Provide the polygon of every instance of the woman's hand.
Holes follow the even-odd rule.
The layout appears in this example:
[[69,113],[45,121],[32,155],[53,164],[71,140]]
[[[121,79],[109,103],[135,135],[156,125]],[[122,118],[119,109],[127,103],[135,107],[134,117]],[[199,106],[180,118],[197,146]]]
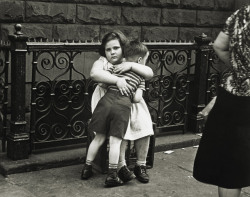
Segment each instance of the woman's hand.
[[126,78],[118,78],[117,82],[116,83],[116,84],[122,95],[130,96],[132,93],[131,94],[132,90],[132,87],[127,83]]
[[132,66],[132,64],[128,62],[124,62],[120,64],[115,66],[114,71],[114,73],[119,74],[126,72],[130,70],[131,70]]

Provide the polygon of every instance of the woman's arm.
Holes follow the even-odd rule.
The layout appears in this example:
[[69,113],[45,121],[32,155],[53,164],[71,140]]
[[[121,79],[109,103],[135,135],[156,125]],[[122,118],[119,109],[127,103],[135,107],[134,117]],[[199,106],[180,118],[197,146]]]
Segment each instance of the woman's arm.
[[154,74],[151,68],[148,66],[133,62],[124,62],[120,64],[115,66],[114,72],[118,74],[123,73],[130,70],[140,75],[146,79],[144,80],[148,80],[152,78]]
[[225,64],[229,66],[230,64],[230,60],[229,43],[229,36],[226,34],[222,32],[220,32],[213,45],[213,47],[215,51],[218,56]]

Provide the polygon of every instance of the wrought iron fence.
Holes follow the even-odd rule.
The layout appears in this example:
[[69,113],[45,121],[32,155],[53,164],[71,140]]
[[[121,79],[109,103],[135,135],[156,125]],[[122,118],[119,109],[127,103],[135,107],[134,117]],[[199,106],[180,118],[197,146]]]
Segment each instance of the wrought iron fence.
[[27,42],[27,48],[32,58],[32,73],[31,106],[31,115],[30,128],[32,149],[37,149],[70,144],[74,144],[86,142],[87,133],[86,132],[86,122],[91,118],[90,101],[95,84],[95,83],[89,79],[89,73],[84,73],[81,69],[81,67],[86,67],[83,62],[80,61],[80,65],[76,65],[77,59],[82,53],[93,52],[97,52],[99,43],[74,43],[52,42]]
[[8,86],[9,88],[8,82],[9,84],[8,77],[8,73],[10,62],[9,63],[10,44],[9,42],[0,41],[0,120],[1,124],[0,135],[2,142],[2,151],[4,152],[6,147],[6,143],[7,125],[7,116],[8,98]]
[[[62,144],[84,142],[86,139],[85,126],[88,120],[91,116],[90,104],[90,100],[94,87],[95,83],[88,78],[88,73],[82,72],[76,64],[76,58],[82,53],[98,51],[100,43],[91,43],[37,42],[27,42],[27,48],[32,57],[32,74],[31,107],[31,119],[30,123],[31,132],[32,148],[41,148],[55,146]],[[153,79],[147,82],[147,90],[144,97],[149,107],[153,120],[161,130],[163,132],[177,130],[186,130],[188,97],[190,77],[194,72],[192,58],[197,47],[195,43],[169,42],[144,42],[148,47],[150,51],[148,64],[154,70],[155,76]],[[83,63],[82,67],[87,67]]]
[[185,132],[187,128],[186,127],[188,117],[188,104],[189,100],[190,84],[191,76],[194,75],[194,65],[195,51],[197,47],[196,43],[190,42],[174,42],[162,43],[157,42],[153,43],[145,43],[150,50],[149,60],[149,64],[154,71],[155,75],[154,75],[153,79],[148,82],[148,90],[146,93],[146,100],[150,110],[153,120],[156,124],[161,134],[162,133],[170,131],[181,130]]
[[218,85],[221,84],[223,79],[227,78],[226,75],[228,75],[229,71],[230,68],[227,68],[220,60],[213,50],[212,49],[209,53],[208,60],[208,67],[206,79],[207,79],[206,92],[206,99],[205,103],[208,104],[211,99],[217,95],[217,93]]
[[[87,139],[86,127],[87,122],[91,116],[90,99],[96,84],[89,77],[89,72],[92,64],[84,60],[90,56],[98,58],[99,42],[54,42],[29,40],[21,32],[21,26],[16,26],[16,34],[10,37],[11,47],[0,46],[1,52],[7,51],[3,56],[1,65],[5,66],[2,73],[8,73],[9,59],[9,49],[11,53],[11,78],[16,80],[11,81],[11,110],[10,131],[7,138],[8,143],[7,154],[12,160],[27,158],[31,150],[73,144],[85,143]],[[216,88],[222,75],[223,71],[217,68],[218,60],[212,49],[211,42],[204,34],[195,39],[195,42],[143,42],[150,50],[148,64],[154,71],[155,76],[146,83],[146,91],[144,97],[147,103],[153,120],[156,124],[159,134],[177,130],[184,132],[188,130],[195,132],[201,131],[201,119],[197,114],[216,93]],[[1,131],[4,151],[6,138],[7,103],[8,75],[5,75],[4,82],[3,112],[4,116],[3,127]],[[30,127],[27,132],[24,101],[30,91],[31,96],[30,122]],[[24,91],[25,73],[29,69],[31,73],[30,88]]]

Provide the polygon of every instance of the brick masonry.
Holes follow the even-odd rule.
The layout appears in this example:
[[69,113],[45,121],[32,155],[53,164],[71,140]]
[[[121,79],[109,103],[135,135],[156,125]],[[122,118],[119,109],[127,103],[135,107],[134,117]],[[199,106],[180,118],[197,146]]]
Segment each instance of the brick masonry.
[[42,38],[66,40],[100,40],[105,33],[113,29],[121,29],[130,39],[151,40],[193,40],[195,36],[205,33],[214,39],[222,27],[227,17],[231,15],[236,9],[236,5],[235,0],[213,0],[209,1],[205,0],[22,0],[0,0],[0,40],[7,40],[8,34],[12,34],[14,30],[13,25],[19,22],[23,27],[23,33],[32,38]]

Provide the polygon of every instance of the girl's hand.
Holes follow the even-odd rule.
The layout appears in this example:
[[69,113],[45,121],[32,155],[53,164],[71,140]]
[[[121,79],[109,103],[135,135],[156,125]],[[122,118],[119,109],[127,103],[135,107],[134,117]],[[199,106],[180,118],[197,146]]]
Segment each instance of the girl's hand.
[[117,82],[116,83],[116,84],[122,95],[130,96],[131,95],[132,87],[127,83],[126,78],[118,78]]
[[114,71],[114,73],[119,74],[126,72],[132,69],[132,64],[129,62],[124,62],[120,64],[115,66]]

